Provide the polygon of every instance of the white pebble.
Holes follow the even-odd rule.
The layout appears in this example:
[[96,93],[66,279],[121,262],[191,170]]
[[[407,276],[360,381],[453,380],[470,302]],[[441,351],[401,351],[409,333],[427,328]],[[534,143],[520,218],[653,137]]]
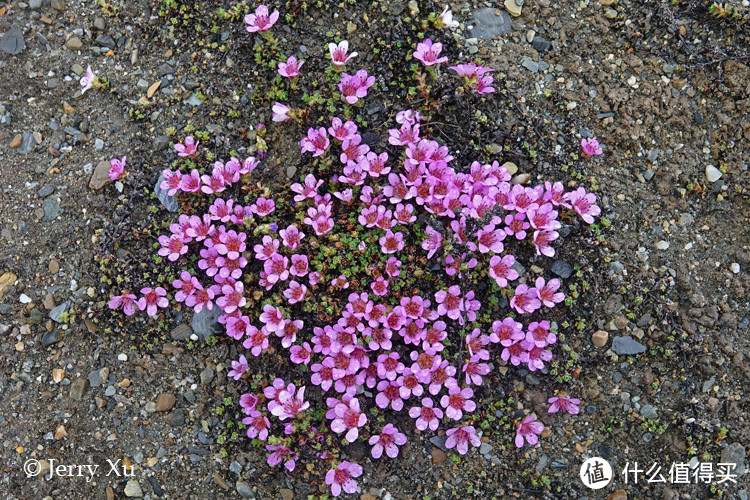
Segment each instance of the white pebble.
[[669,242],[662,240],[660,240],[660,241],[656,243],[656,248],[660,250],[665,250],[669,248]]
[[730,267],[731,271],[735,274],[737,274],[739,273],[741,269],[739,264],[735,262],[730,265]]
[[707,165],[705,169],[705,173],[708,181],[711,182],[715,182],[719,180],[723,175],[721,171],[712,165]]
[[28,304],[28,303],[32,302],[32,299],[26,295],[27,294],[22,293],[19,298],[20,302],[24,304]]
[[693,248],[693,243],[691,242],[689,243],[687,243],[684,248],[685,250],[689,250]]
[[126,354],[122,353],[118,355],[118,360],[121,361],[127,361],[128,358]]

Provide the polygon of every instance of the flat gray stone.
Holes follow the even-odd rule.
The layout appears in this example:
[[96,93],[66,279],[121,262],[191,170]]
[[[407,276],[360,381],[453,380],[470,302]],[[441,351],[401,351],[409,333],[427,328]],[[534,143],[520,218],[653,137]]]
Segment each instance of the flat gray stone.
[[72,303],[70,300],[66,300],[66,301],[57,306],[50,311],[49,316],[52,320],[59,323],[61,318],[62,314],[69,311],[72,307]]
[[[494,38],[511,30],[512,24],[510,15],[504,10],[489,7],[478,9],[475,13],[472,22],[471,37],[486,40]],[[496,14],[500,11],[500,15]]]
[[159,185],[165,180],[164,175],[160,175],[154,187],[154,191],[157,197],[162,204],[168,211],[173,212],[177,212],[179,208],[179,204],[175,197],[168,195],[168,191],[162,190]]
[[566,279],[570,277],[573,271],[573,267],[567,262],[563,260],[554,260],[551,266],[551,272],[560,277],[561,278]]
[[185,103],[195,107],[202,105],[202,101],[197,95],[193,94],[186,100],[182,102],[186,102]]
[[634,355],[643,353],[648,349],[643,345],[638,342],[631,336],[618,336],[613,339],[612,348],[613,352],[619,355]]
[[222,314],[218,307],[214,307],[213,311],[208,311],[205,307],[198,313],[194,314],[190,325],[193,331],[200,339],[204,340],[213,335],[221,333],[224,327],[218,323],[218,317]]
[[18,149],[18,153],[27,154],[31,153],[36,145],[36,141],[33,138],[32,132],[28,131],[23,133],[22,140],[21,144]]
[[652,405],[645,405],[641,408],[640,412],[642,417],[648,419],[656,419],[658,418],[658,414],[654,406]]
[[747,471],[744,461],[745,457],[745,447],[739,443],[734,443],[727,446],[722,450],[721,457],[721,463],[732,463],[737,466],[730,472],[740,477],[744,475]]
[[431,443],[444,452],[448,453],[449,451],[447,447],[445,445],[447,438],[446,436],[433,436],[430,440]]
[[0,49],[9,54],[15,55],[21,52],[25,47],[25,42],[22,31],[17,26],[12,26],[9,31],[5,33],[0,41]]
[[51,221],[56,219],[63,211],[60,206],[60,201],[57,199],[51,198],[47,198],[42,202],[42,206],[44,213],[43,220],[47,221]]
[[539,70],[539,64],[529,57],[525,56],[521,58],[520,65],[527,69],[533,73],[537,73]]

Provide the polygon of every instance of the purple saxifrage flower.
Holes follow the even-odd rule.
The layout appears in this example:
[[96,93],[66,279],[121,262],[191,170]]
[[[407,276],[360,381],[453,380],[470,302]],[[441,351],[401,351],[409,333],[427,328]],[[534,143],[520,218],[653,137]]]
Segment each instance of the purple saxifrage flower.
[[325,481],[331,488],[331,492],[334,497],[337,497],[341,494],[342,488],[345,493],[351,494],[355,493],[357,489],[357,482],[353,479],[362,475],[363,469],[360,465],[344,461],[334,469],[330,469],[326,474]]
[[180,143],[175,144],[174,147],[178,154],[178,156],[185,157],[194,155],[197,151],[197,146],[199,145],[199,141],[195,141],[192,136],[187,136],[185,139],[184,144]]
[[581,141],[581,145],[583,152],[583,157],[588,157],[597,155],[601,155],[603,152],[597,139],[594,138],[590,139],[583,138]]
[[515,446],[518,448],[522,448],[524,444],[524,441],[533,446],[538,443],[538,435],[542,433],[544,429],[544,425],[536,419],[536,415],[528,415],[518,426],[515,439]]
[[373,458],[377,459],[381,457],[384,450],[390,458],[397,458],[399,451],[398,446],[404,445],[407,441],[406,435],[402,434],[392,423],[387,423],[379,435],[374,435],[369,439],[369,444],[373,446],[371,452]]
[[561,397],[553,397],[548,399],[548,401],[551,405],[547,412],[552,413],[556,413],[560,411],[574,415],[578,414],[580,410],[578,406],[576,406],[580,404],[580,400],[576,398],[571,398],[565,397],[559,396]]
[[331,58],[332,62],[335,66],[342,66],[346,64],[350,59],[358,55],[357,51],[347,54],[349,46],[348,41],[343,40],[337,44],[331,43],[328,45]]
[[261,32],[268,31],[275,23],[279,17],[279,11],[274,9],[274,12],[269,14],[268,6],[264,5],[259,5],[253,14],[247,14],[244,18],[244,22],[248,25],[245,29],[249,32]]
[[452,449],[451,448],[455,447],[459,454],[463,455],[467,453],[469,443],[478,448],[482,443],[473,426],[462,426],[449,429],[446,433],[447,438],[445,444],[446,448]]
[[431,39],[427,38],[425,41],[418,43],[416,51],[412,54],[414,58],[418,59],[426,66],[430,66],[448,61],[448,57],[438,57],[442,50],[442,43],[433,43]]
[[118,180],[124,175],[127,156],[123,156],[121,159],[113,158],[110,161],[110,167],[108,175],[111,180]]

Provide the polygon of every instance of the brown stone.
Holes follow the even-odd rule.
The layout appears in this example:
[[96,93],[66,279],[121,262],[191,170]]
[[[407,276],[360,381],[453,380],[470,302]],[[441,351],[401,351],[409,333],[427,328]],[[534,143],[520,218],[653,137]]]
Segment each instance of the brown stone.
[[49,260],[48,266],[49,272],[53,274],[57,274],[59,272],[60,268],[58,261],[53,258]]
[[70,398],[79,401],[81,401],[85,392],[88,387],[88,380],[85,378],[79,377],[71,384],[70,391]]
[[147,91],[147,96],[149,99],[153,97],[156,92],[159,88],[161,84],[161,79],[150,86]]
[[55,440],[60,440],[68,435],[66,429],[61,423],[56,429],[54,436]]
[[156,408],[155,406],[156,411],[169,411],[174,407],[176,400],[174,395],[167,393],[163,393],[159,395],[156,404]]
[[592,342],[596,348],[600,348],[604,347],[608,340],[608,332],[603,330],[599,330],[592,335]]
[[65,4],[64,0],[51,0],[51,4],[52,8],[59,11],[63,11],[65,8]]
[[104,160],[98,163],[92,174],[92,176],[89,183],[89,187],[94,190],[97,191],[101,189],[105,186],[113,182],[108,175],[111,165],[109,161]]
[[282,488],[280,491],[281,497],[282,495],[282,500],[293,500],[294,498],[294,494],[293,490],[286,488]]
[[438,448],[433,446],[431,450],[431,456],[433,465],[439,464],[445,462],[448,458],[447,454]]
[[[225,490],[229,490],[231,488],[230,487],[221,475],[218,472],[214,474],[213,479],[216,484],[220,487]],[[284,495],[284,489],[281,490],[282,494],[282,498]],[[289,497],[292,498],[294,497]]]
[[17,148],[21,145],[22,141],[22,136],[21,134],[17,134],[13,139],[10,144],[10,148]]
[[72,37],[65,43],[65,47],[69,50],[74,50],[72,51],[80,50],[82,47],[82,42],[80,38],[78,37]]
[[52,310],[55,306],[55,301],[52,293],[47,293],[43,301],[43,306],[48,310]]
[[607,497],[608,500],[627,500],[627,494],[624,489],[619,489],[614,492]]

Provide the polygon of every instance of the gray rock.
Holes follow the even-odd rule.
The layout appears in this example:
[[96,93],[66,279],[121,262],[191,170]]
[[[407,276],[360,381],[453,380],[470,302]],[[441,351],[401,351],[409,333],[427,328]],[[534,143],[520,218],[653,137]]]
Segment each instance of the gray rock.
[[66,300],[66,301],[57,306],[50,311],[49,316],[52,320],[59,323],[61,319],[61,315],[68,312],[71,308],[72,304],[71,300]]
[[471,37],[478,38],[484,40],[488,40],[508,32],[512,27],[512,22],[510,16],[506,11],[488,7],[479,9],[475,12],[472,22]]
[[110,397],[115,395],[116,391],[115,387],[113,385],[109,385],[106,389],[105,392],[105,396]]
[[640,412],[642,417],[648,419],[656,419],[658,418],[658,414],[656,410],[653,405],[645,405],[641,408]]
[[647,350],[646,346],[642,345],[630,336],[618,336],[613,339],[612,348],[613,352],[619,355],[634,355],[643,353]]
[[490,453],[493,449],[492,445],[488,443],[482,443],[479,450],[481,455],[486,455]]
[[243,481],[237,481],[236,486],[237,491],[244,499],[255,499],[255,493],[248,483]]
[[43,201],[42,206],[44,214],[43,220],[47,221],[51,221],[56,219],[63,211],[60,206],[60,201],[56,199],[51,198],[47,198]]
[[88,382],[86,379],[79,377],[71,384],[69,394],[70,398],[77,401],[81,401],[86,390],[88,386]]
[[104,30],[105,28],[105,20],[101,17],[96,17],[93,24],[96,29],[100,30]]
[[101,150],[104,148],[104,142],[101,138],[97,138],[95,139],[95,143],[94,145],[96,150],[100,151]]
[[94,370],[90,372],[89,373],[87,377],[89,384],[92,387],[98,387],[102,384],[101,383],[99,376],[99,370]]
[[747,471],[744,461],[745,457],[745,449],[743,445],[739,443],[734,443],[727,446],[722,450],[721,457],[721,463],[732,463],[737,466],[730,472],[740,477],[744,475]]
[[169,146],[170,138],[166,135],[160,135],[154,138],[153,147],[155,151],[161,151],[167,149]]
[[61,11],[65,10],[65,4],[64,0],[51,0],[51,4],[52,8],[56,10]]
[[171,413],[166,416],[165,419],[169,425],[174,427],[178,427],[183,426],[185,421],[185,417],[184,413],[182,409],[177,409]]
[[12,26],[3,36],[0,40],[0,49],[9,54],[15,55],[21,52],[25,47],[25,42],[22,31],[16,26]]
[[440,449],[444,452],[448,453],[449,451],[447,447],[445,445],[447,438],[446,436],[433,436],[430,440],[431,443]]
[[52,345],[62,340],[63,336],[61,331],[57,328],[55,328],[51,331],[45,332],[41,340],[42,345],[45,347]]
[[242,467],[237,461],[233,461],[230,463],[229,470],[232,472],[236,474],[240,474],[242,471]]
[[218,318],[222,313],[216,306],[211,312],[204,308],[198,313],[194,314],[190,325],[193,331],[200,339],[204,340],[213,335],[221,332],[223,328],[221,324],[218,323]]
[[193,94],[186,100],[184,101],[183,102],[192,106],[195,107],[202,105],[202,101],[197,95]]
[[12,120],[10,112],[4,105],[0,104],[0,124],[4,124],[9,125],[11,124]]
[[23,133],[22,140],[21,144],[18,149],[18,153],[27,154],[32,152],[37,142],[34,140],[32,132],[27,131]]
[[567,262],[563,260],[554,260],[551,266],[551,272],[560,277],[561,278],[566,279],[570,277],[573,271],[573,267]]
[[124,494],[128,497],[134,497],[138,498],[143,497],[143,493],[140,485],[137,480],[129,480],[126,485],[124,489]]
[[551,48],[551,43],[544,38],[539,36],[535,36],[532,42],[533,48],[539,52],[545,52]]
[[40,198],[45,198],[53,193],[55,189],[53,186],[49,185],[45,185],[37,193]]
[[29,8],[32,10],[37,10],[41,8],[42,2],[41,0],[30,0],[29,3]]
[[520,62],[521,66],[522,66],[527,69],[533,73],[537,73],[539,70],[539,64],[529,57],[527,56],[523,56],[525,57],[522,57]]
[[214,371],[212,368],[207,368],[202,371],[201,370],[200,376],[201,384],[203,385],[207,385],[211,383],[215,376]]
[[179,323],[170,333],[171,338],[175,340],[183,340],[189,338],[193,332],[189,325],[183,323]]
[[179,204],[175,197],[168,195],[168,191],[162,190],[159,185],[165,180],[164,175],[160,175],[154,187],[154,192],[159,200],[166,209],[171,212],[177,212],[179,208]]
[[95,41],[99,44],[105,46],[109,48],[114,48],[116,44],[116,43],[112,38],[112,37],[106,34],[100,34],[100,35],[96,37]]

